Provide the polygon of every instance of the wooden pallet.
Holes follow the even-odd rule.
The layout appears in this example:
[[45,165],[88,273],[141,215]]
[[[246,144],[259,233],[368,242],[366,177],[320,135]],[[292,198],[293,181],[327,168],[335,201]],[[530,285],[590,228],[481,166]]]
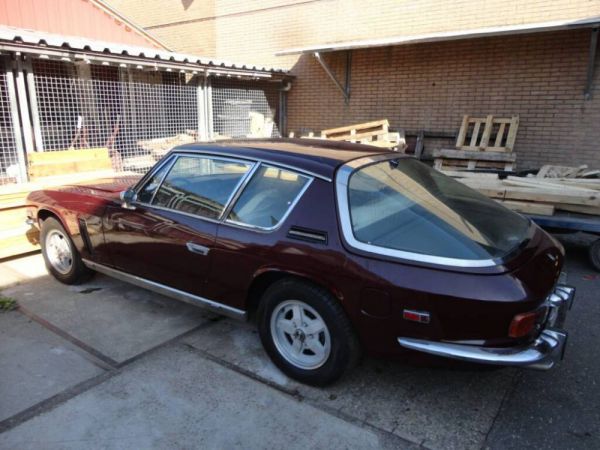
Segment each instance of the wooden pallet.
[[496,118],[492,115],[482,118],[471,117],[465,114],[462,121],[461,126],[456,143],[456,149],[471,151],[512,152],[516,138],[519,121],[519,117],[515,116],[508,118]]
[[387,119],[375,121],[322,130],[320,138],[338,141],[345,141],[370,145],[386,148],[396,148],[402,151],[406,148],[406,141],[404,131],[394,132],[389,132],[389,123]]
[[445,149],[434,151],[434,166],[439,169],[462,168],[472,169],[483,168],[491,168],[510,171],[514,170],[516,157],[512,152],[514,146],[519,120],[518,115],[510,118],[496,118],[492,115],[482,118],[471,117],[466,114],[463,118],[454,149]]

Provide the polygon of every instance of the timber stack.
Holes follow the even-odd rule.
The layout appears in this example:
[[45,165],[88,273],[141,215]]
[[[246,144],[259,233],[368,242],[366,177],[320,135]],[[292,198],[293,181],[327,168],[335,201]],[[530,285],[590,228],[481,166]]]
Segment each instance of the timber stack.
[[526,177],[509,176],[501,180],[497,174],[460,171],[445,171],[446,174],[456,178],[463,183],[487,196],[503,203],[506,207],[525,214],[546,215],[552,215],[557,211],[593,215],[600,215],[600,178],[597,177],[600,172],[587,170],[587,166],[570,167],[546,165],[541,168],[537,175],[530,175]]

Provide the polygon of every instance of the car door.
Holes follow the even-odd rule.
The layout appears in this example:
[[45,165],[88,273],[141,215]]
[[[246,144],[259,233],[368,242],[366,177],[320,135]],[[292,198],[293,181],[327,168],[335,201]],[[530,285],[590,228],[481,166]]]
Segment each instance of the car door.
[[[239,309],[244,309],[248,288],[258,270],[270,265],[280,268],[285,266],[296,267],[308,258],[303,252],[288,246],[285,242],[290,227],[282,226],[312,182],[314,178],[290,170],[263,163],[255,171],[219,226],[213,257],[207,296]],[[313,198],[317,203],[320,198]]]
[[112,262],[119,270],[171,287],[200,296],[205,292],[204,286],[210,269],[211,253],[215,240],[218,221],[226,206],[252,167],[252,163],[228,158],[188,154],[175,155],[158,169],[138,188],[136,200],[130,205],[113,205],[108,208],[104,221],[105,239]]

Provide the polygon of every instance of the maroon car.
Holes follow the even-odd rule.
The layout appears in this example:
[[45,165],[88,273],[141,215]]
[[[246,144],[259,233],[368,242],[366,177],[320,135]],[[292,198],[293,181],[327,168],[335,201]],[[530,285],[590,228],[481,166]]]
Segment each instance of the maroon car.
[[548,369],[563,355],[567,334],[559,329],[573,300],[574,289],[558,283],[565,253],[559,243],[527,219],[408,156],[367,146],[309,141],[265,140],[181,146],[173,150],[140,180],[124,179],[105,180],[86,186],[71,186],[34,192],[28,198],[30,223],[39,225],[44,258],[51,274],[64,283],[78,283],[97,271],[234,318],[255,317],[263,345],[275,364],[289,376],[317,386],[332,382],[356,362],[361,352],[391,357],[408,349],[471,362]]

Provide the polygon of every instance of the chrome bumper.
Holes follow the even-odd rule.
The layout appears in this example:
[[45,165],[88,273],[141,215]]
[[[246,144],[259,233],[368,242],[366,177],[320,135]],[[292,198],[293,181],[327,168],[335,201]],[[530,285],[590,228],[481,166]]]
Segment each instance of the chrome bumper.
[[557,285],[555,289],[548,297],[545,304],[549,309],[545,327],[534,342],[523,346],[498,348],[440,342],[400,337],[397,342],[404,348],[449,358],[478,363],[508,366],[514,366],[544,370],[552,368],[556,362],[563,358],[567,339],[567,332],[559,328],[564,324],[567,312],[573,305],[575,292],[575,288],[563,285]]

